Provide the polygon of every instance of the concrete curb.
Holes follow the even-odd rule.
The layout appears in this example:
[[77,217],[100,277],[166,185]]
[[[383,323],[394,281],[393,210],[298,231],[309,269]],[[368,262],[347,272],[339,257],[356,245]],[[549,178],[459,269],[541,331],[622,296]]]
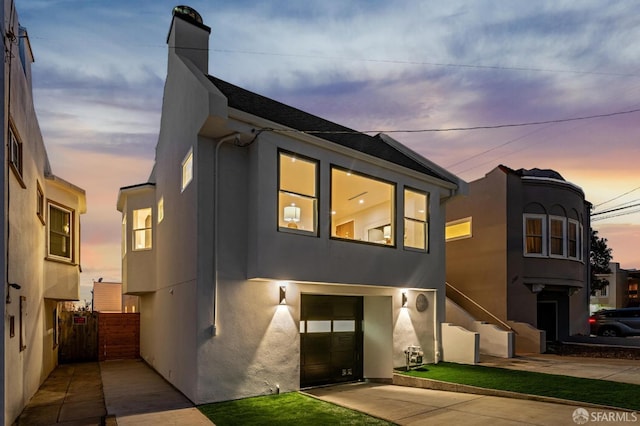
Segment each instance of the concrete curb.
[[635,410],[577,401],[568,400],[557,398],[526,394],[508,391],[484,388],[468,385],[446,382],[435,380],[415,377],[394,373],[393,380],[394,385],[427,389],[454,392],[491,396],[519,399],[575,406],[579,406],[587,408],[619,411],[636,412]]

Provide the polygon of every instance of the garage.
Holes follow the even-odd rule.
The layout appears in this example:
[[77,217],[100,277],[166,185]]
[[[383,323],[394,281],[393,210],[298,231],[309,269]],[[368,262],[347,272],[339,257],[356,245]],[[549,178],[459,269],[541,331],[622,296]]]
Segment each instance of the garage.
[[362,330],[363,314],[363,297],[356,296],[309,295],[304,293],[301,298],[300,339],[301,344],[300,365],[300,388],[320,385],[353,381],[363,379],[363,334]]

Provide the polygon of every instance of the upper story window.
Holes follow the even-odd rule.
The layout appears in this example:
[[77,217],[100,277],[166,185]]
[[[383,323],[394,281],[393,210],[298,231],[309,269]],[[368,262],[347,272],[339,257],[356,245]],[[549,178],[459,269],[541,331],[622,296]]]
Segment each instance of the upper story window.
[[22,143],[16,134],[16,133],[11,125],[9,127],[9,160],[10,166],[19,181],[20,185],[24,188],[25,186],[22,179],[23,175],[23,147]]
[[556,256],[565,257],[566,230],[566,218],[555,216],[549,216],[549,252],[551,256]]
[[472,237],[472,217],[465,218],[449,222],[446,223],[445,230],[445,240],[448,242]]
[[537,214],[524,214],[524,235],[525,244],[524,251],[525,255],[538,256],[547,256],[546,237],[546,216]]
[[278,228],[283,229],[297,230],[317,234],[318,186],[318,162],[289,152],[279,152],[279,182],[278,205]]
[[573,219],[569,219],[568,224],[568,242],[567,240],[568,246],[568,257],[573,259],[582,260],[582,225],[577,221]]
[[145,208],[141,209],[133,210],[133,250],[144,250],[152,248],[152,208]]
[[388,182],[361,174],[357,174],[337,167],[332,167],[331,172],[331,237],[393,246],[395,239],[395,216],[394,211],[395,185]]
[[413,248],[424,250],[428,250],[428,199],[427,194],[410,189],[404,189],[404,247]]
[[158,220],[157,218],[158,224],[161,223],[164,217],[164,199],[162,196],[158,201],[158,205],[157,209],[158,213]]
[[183,160],[181,168],[181,191],[184,191],[193,178],[193,149],[191,148]]
[[49,216],[48,220],[49,232],[49,243],[48,252],[51,257],[71,261],[73,258],[72,250],[73,232],[73,216],[72,211],[56,204],[49,203]]
[[121,231],[121,242],[122,246],[121,248],[123,259],[127,252],[127,224],[126,215],[123,215]]
[[36,213],[38,217],[43,224],[45,223],[44,214],[44,194],[42,189],[39,183],[38,182],[36,189]]

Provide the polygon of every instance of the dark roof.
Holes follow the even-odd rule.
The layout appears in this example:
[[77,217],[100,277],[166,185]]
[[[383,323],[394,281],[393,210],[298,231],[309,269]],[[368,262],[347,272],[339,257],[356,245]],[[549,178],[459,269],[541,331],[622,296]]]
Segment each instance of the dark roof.
[[387,143],[378,135],[370,136],[321,118],[303,111],[239,87],[209,75],[210,81],[228,98],[228,106],[271,121],[293,129],[307,133],[345,147],[353,149],[442,180],[455,183],[449,178],[445,177],[421,163],[406,155]]
[[550,178],[565,181],[565,179],[557,172],[551,169],[541,169],[537,168],[529,169],[525,169],[521,168],[515,172],[521,176],[524,176]]

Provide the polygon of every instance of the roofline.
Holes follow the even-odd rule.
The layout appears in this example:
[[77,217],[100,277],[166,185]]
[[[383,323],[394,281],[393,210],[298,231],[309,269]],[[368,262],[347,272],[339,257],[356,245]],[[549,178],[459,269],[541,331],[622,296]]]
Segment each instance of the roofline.
[[122,212],[124,205],[124,201],[125,195],[146,189],[150,189],[155,188],[155,183],[149,182],[144,183],[126,186],[119,189],[116,205],[118,211]]

